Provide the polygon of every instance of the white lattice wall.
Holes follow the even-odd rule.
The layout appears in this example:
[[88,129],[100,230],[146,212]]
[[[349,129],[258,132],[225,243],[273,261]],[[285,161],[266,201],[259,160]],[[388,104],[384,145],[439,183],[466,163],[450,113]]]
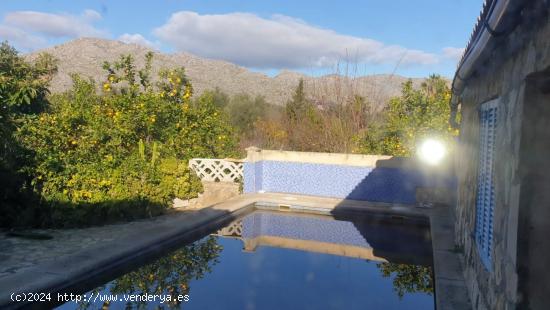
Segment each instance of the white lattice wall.
[[189,166],[202,181],[223,182],[236,182],[243,179],[243,163],[239,161],[235,161],[223,159],[206,159],[197,158],[189,160]]

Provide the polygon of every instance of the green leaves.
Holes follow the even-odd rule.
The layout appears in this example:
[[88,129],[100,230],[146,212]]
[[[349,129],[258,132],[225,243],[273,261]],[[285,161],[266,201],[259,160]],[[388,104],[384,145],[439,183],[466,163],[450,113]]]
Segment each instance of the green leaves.
[[0,46],[0,97],[2,100],[2,104],[9,104],[9,109],[5,112],[14,114],[14,118],[18,114],[25,114],[37,111],[36,107],[42,104],[48,92],[47,87],[52,75],[57,71],[56,62],[51,55],[43,54],[38,56],[34,63],[27,62],[17,54],[15,50],[4,41]]
[[145,161],[145,146],[143,142],[143,139],[140,139],[139,141],[139,145],[138,150],[139,148],[139,153],[141,160]]
[[303,79],[300,79],[299,83],[294,93],[291,101],[286,104],[286,111],[288,119],[292,121],[298,121],[305,117],[311,105],[312,105],[310,101],[306,98],[304,90],[304,83]]
[[432,268],[425,266],[390,263],[380,263],[376,265],[380,270],[383,276],[393,278],[392,280],[394,289],[400,298],[407,294],[415,293],[419,292],[424,293],[433,294],[434,290],[433,275]]
[[151,77],[150,77],[152,66],[153,53],[150,51],[146,53],[145,58],[145,67],[137,72],[139,73],[140,83],[145,91],[147,91],[151,90]]
[[28,62],[18,55],[17,51],[5,42],[0,45],[0,215],[0,226],[6,226],[17,225],[21,218],[33,220],[40,217],[39,211],[25,209],[26,206],[33,206],[36,202],[30,190],[31,184],[29,173],[34,160],[32,151],[23,147],[16,137],[22,123],[29,119],[34,119],[36,114],[43,110],[47,104],[46,99],[48,82],[56,69],[55,62],[51,56],[41,55],[33,62]]

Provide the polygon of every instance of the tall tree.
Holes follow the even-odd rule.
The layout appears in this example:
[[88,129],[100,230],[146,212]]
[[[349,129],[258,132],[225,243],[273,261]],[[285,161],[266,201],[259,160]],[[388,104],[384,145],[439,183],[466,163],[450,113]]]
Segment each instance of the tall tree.
[[418,142],[427,137],[436,137],[444,140],[448,140],[457,135],[457,131],[450,126],[448,122],[450,113],[449,103],[451,91],[446,80],[437,75],[431,75],[418,90],[414,88],[411,79],[403,84],[400,96],[391,99],[386,111],[386,122],[379,128],[372,128],[370,132],[365,139],[363,152],[371,152],[372,146],[378,151],[388,155],[407,156],[413,154]]
[[292,98],[286,105],[286,109],[287,117],[292,121],[300,120],[304,115],[306,113],[307,109],[311,104],[306,97],[304,90],[304,83],[303,79],[300,79],[299,83]]

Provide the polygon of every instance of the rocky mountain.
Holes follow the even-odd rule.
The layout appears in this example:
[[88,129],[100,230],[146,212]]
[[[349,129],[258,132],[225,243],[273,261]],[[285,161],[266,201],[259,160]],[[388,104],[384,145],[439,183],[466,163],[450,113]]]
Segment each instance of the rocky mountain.
[[[267,101],[274,104],[283,104],[288,101],[300,79],[304,79],[306,93],[313,99],[324,102],[337,102],[354,94],[358,94],[367,97],[371,102],[383,105],[390,97],[398,95],[402,84],[407,78],[396,75],[376,75],[357,77],[344,76],[335,74],[318,77],[313,77],[290,71],[281,71],[276,77],[270,77],[264,74],[252,71],[228,62],[203,58],[187,53],[166,54],[154,51],[153,70],[154,76],[162,68],[185,67],[187,74],[191,80],[195,90],[199,94],[206,90],[217,88],[231,95],[242,93],[264,96]],[[48,52],[59,60],[59,70],[52,82],[51,88],[52,92],[61,92],[71,87],[71,74],[75,73],[94,79],[100,85],[105,78],[105,73],[102,68],[103,60],[112,61],[117,60],[121,54],[130,54],[135,57],[137,68],[143,68],[145,55],[150,49],[139,45],[127,44],[117,41],[92,38],[82,38],[26,55],[30,60],[42,52]],[[423,79],[413,79],[414,84],[419,85]]]

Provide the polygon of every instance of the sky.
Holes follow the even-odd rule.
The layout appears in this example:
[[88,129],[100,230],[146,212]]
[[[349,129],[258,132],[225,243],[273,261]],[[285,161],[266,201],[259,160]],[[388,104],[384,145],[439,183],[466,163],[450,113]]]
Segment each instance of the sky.
[[451,78],[481,9],[482,0],[340,0],[336,1],[284,0],[157,0],[151,1],[107,0],[3,0],[0,4],[0,41],[6,40],[23,53],[29,52],[82,37],[97,37],[144,45],[163,52],[174,53],[184,51],[203,57],[225,60],[273,76],[284,70],[291,70],[313,75],[338,73],[356,76],[372,74],[398,74],[410,77],[424,77],[435,73]]

